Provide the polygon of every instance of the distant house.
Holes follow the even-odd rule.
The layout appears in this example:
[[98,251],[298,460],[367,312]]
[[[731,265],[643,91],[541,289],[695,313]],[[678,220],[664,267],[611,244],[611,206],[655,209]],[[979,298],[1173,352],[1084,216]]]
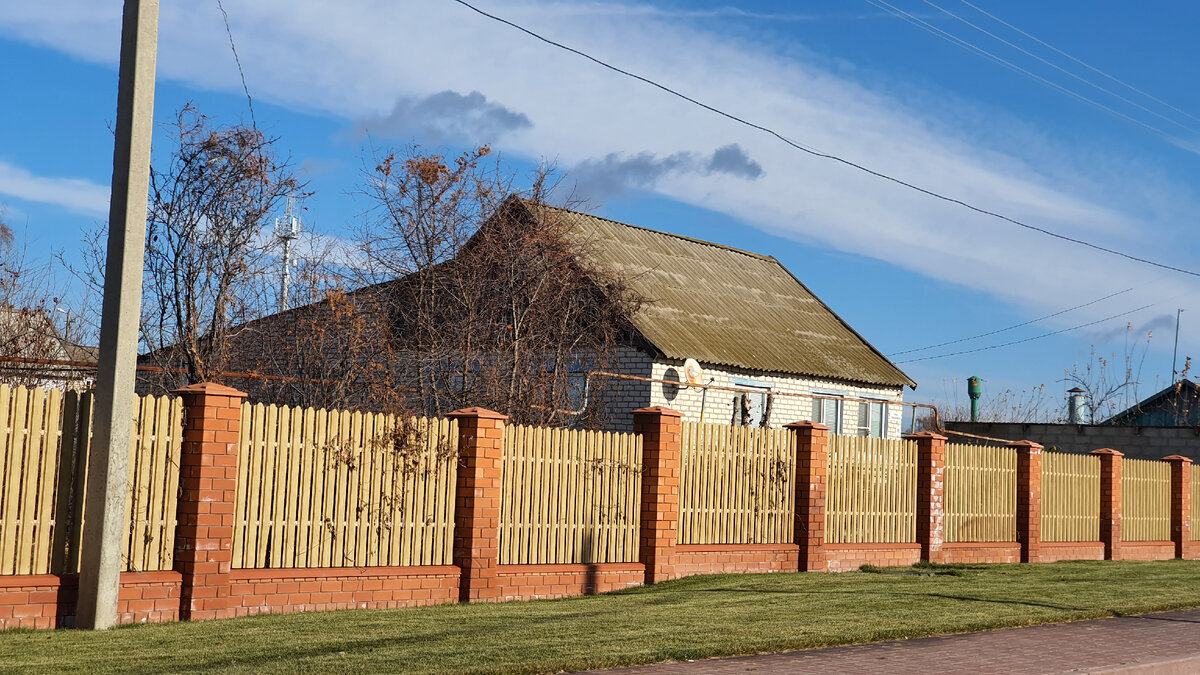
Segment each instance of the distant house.
[[1200,462],[1200,386],[1188,379],[1183,379],[1105,420],[1090,424],[1083,422],[1087,418],[1082,389],[1069,390],[1068,423],[946,422],[949,430],[1009,440],[1031,439],[1050,449],[1076,453],[1086,453],[1099,448],[1117,449],[1127,457],[1141,459],[1160,459],[1166,455],[1179,454]]
[[[561,226],[568,240],[593,267],[617,273],[646,303],[631,319],[632,334],[619,351],[615,374],[591,366],[587,354],[580,354],[571,376],[578,394],[573,401],[580,409],[604,406],[606,425],[612,429],[630,429],[632,409],[655,405],[676,408],[692,420],[740,426],[775,426],[808,419],[828,425],[835,433],[880,437],[899,437],[904,387],[916,384],[819,299],[773,257],[532,202],[509,199],[502,208],[513,209],[530,224],[552,220]],[[261,365],[263,353],[287,349],[285,322],[332,313],[322,302],[254,321],[242,328],[231,369],[269,371]],[[352,292],[360,301],[381,296],[410,281],[408,277]],[[702,386],[688,385],[683,372],[686,360],[693,359],[702,367]],[[343,357],[331,339],[324,358]],[[254,383],[242,380],[236,385],[253,391]]]
[[1182,379],[1106,420],[1101,424],[1143,427],[1165,427],[1180,426],[1195,427],[1200,425],[1200,386],[1188,379]]
[[[81,389],[91,385],[94,379],[93,364],[97,363],[96,350],[71,343],[62,337],[47,312],[40,309],[0,307],[0,381],[11,384],[45,387],[64,387]],[[67,366],[57,362],[65,362],[89,365]]]

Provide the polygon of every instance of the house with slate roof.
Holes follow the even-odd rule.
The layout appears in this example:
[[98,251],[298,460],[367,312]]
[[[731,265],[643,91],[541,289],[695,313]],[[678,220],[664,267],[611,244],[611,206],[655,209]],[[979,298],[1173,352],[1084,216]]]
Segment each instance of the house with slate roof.
[[[778,426],[798,420],[813,420],[829,426],[835,433],[894,438],[900,436],[904,387],[917,385],[813,293],[773,257],[558,208],[524,202],[526,209],[543,209],[542,216],[564,219],[568,234],[599,266],[624,275],[628,284],[648,302],[631,320],[639,336],[621,357],[621,374],[645,380],[623,379],[603,403],[624,411],[646,406],[666,406],[683,412],[689,420],[748,426]],[[682,369],[690,357],[703,367],[702,382],[710,387],[688,386]],[[616,429],[628,424],[628,415],[610,415]]]
[[[605,406],[611,430],[631,430],[631,410],[649,406],[665,406],[681,411],[690,420],[751,427],[778,426],[800,420],[818,421],[840,434],[895,438],[900,436],[904,387],[916,384],[833,311],[773,257],[511,197],[500,207],[531,224],[555,222],[591,265],[617,274],[645,303],[631,319],[633,336],[620,351],[618,373],[593,372],[584,353],[577,364],[578,406]],[[287,312],[256,320],[242,328],[247,343],[282,348],[265,337],[283,333],[273,327]],[[703,370],[701,386],[687,384],[683,371],[686,359],[695,359]],[[253,358],[254,350],[242,344],[233,351],[246,351],[237,370],[263,370]],[[392,281],[355,291],[358,295],[386,293]],[[311,311],[315,306],[292,309],[291,313]],[[251,380],[237,383],[253,392]]]

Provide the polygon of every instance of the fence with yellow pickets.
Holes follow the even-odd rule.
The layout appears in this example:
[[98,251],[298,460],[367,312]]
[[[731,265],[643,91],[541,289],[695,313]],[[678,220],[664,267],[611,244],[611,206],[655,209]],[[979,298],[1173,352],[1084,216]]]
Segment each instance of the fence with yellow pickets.
[[[90,451],[92,394],[0,385],[0,574],[77,573],[79,562],[87,459]],[[125,571],[155,571],[172,569],[180,449],[182,433],[182,409],[180,399],[148,396],[137,399],[128,468],[129,492],[126,501],[126,526],[122,558]]]
[[830,435],[826,501],[825,540],[829,543],[910,543],[916,541],[916,489],[917,447],[914,441]]
[[1190,472],[1190,536],[1193,541],[1200,540],[1200,468],[1193,466]]
[[682,426],[678,538],[679,544],[791,543],[793,539],[795,499],[794,479],[796,455],[794,434],[786,429],[764,429],[684,422]]
[[1041,540],[1048,542],[1094,542],[1100,539],[1100,490],[1101,470],[1099,457],[1091,455],[1081,455],[1056,452],[1045,452],[1042,457],[1041,510]]
[[233,544],[233,568],[295,568],[450,564],[452,557],[454,500],[457,462],[457,424],[450,419],[400,418],[392,415],[243,403],[242,409]]
[[944,489],[944,541],[949,542],[1016,542],[1016,493],[1017,461],[1015,449],[1005,447],[994,447],[947,443],[945,450]]
[[641,494],[642,436],[631,434],[509,425],[505,430],[503,447],[499,555],[499,564],[531,564],[630,562],[637,561]]
[[1122,525],[1121,536],[1123,541],[1165,541],[1171,539],[1171,488],[1170,465],[1164,462],[1148,460],[1126,459],[1122,463],[1121,500]]

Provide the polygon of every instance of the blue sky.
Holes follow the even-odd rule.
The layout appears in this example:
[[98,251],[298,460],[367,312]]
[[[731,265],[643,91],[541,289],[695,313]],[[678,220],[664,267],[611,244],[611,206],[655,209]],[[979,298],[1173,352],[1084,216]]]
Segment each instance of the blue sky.
[[[601,215],[774,255],[881,351],[888,354],[1000,329],[1132,288],[1103,302],[988,338],[896,357],[896,361],[1016,341],[1152,306],[1090,327],[1001,349],[900,364],[920,385],[908,398],[946,403],[973,373],[993,392],[1044,385],[1053,404],[1061,402],[1063,369],[1086,361],[1093,344],[1102,355],[1123,351],[1128,321],[1137,337],[1155,331],[1140,375],[1143,395],[1164,386],[1170,373],[1175,309],[1184,308],[1179,352],[1200,355],[1200,279],[1139,264],[1045,237],[796,151],[766,136],[484,19],[451,0],[399,1],[225,0],[259,125],[273,133],[314,190],[305,218],[311,233],[344,238],[367,206],[353,195],[366,148],[364,128],[379,147],[416,141],[452,152],[489,142],[520,171],[553,160]],[[809,2],[567,2],[478,0],[477,6],[819,149],[1022,221],[1178,267],[1200,271],[1195,238],[1200,167],[1200,93],[1194,86],[1200,47],[1192,35],[1200,13],[1195,3],[999,2],[995,0],[816,0]],[[34,263],[76,255],[80,233],[104,221],[110,173],[120,2],[67,0],[54,3],[0,2],[0,173],[0,200]],[[162,6],[156,116],[164,121],[187,100],[224,122],[248,122],[246,101],[215,0]],[[1067,94],[888,14],[889,5],[1072,92]],[[1154,98],[1128,88],[996,21],[1002,20]],[[1035,54],[1050,65],[991,37],[966,21]]]

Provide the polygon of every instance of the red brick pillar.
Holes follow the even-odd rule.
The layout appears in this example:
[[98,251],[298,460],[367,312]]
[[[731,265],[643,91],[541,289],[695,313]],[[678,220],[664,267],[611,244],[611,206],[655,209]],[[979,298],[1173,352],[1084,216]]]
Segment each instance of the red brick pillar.
[[501,501],[502,454],[505,421],[508,416],[486,409],[473,407],[452,412],[447,416],[458,420],[458,442],[459,462],[456,487],[453,561],[460,569],[459,599],[463,602],[493,602],[501,599],[501,589],[497,580],[499,541],[499,522]]
[[1120,560],[1122,512],[1121,511],[1122,453],[1109,448],[1094,450],[1091,454],[1099,456],[1101,462],[1100,493],[1100,539],[1104,543],[1105,560]]
[[946,437],[930,431],[923,431],[904,437],[917,443],[917,468],[916,537],[921,549],[921,560],[929,562],[940,562],[943,541],[945,448]]
[[796,456],[794,540],[799,547],[799,571],[822,572],[827,570],[827,561],[824,550],[825,536],[826,485],[828,462],[828,427],[808,420],[785,425],[795,436],[797,452]]
[[1172,536],[1175,546],[1175,557],[1182,559],[1187,557],[1189,548],[1191,544],[1190,529],[1191,511],[1191,470],[1192,462],[1190,458],[1178,455],[1171,455],[1162,459],[1171,464],[1171,492]]
[[673,578],[678,528],[680,466],[681,458],[681,413],[664,407],[650,407],[634,410],[634,432],[643,438],[642,494],[641,499],[639,561],[645,565],[645,583],[651,584]]
[[1017,538],[1021,548],[1021,562],[1039,562],[1040,547],[1042,461],[1043,446],[1031,441],[1023,440],[1008,445],[1016,451],[1017,459],[1017,487],[1016,520]]
[[189,621],[232,617],[229,577],[231,566],[241,405],[247,394],[219,384],[203,383],[185,387],[174,392],[183,398],[184,414],[174,559],[174,569],[182,574],[180,620]]

